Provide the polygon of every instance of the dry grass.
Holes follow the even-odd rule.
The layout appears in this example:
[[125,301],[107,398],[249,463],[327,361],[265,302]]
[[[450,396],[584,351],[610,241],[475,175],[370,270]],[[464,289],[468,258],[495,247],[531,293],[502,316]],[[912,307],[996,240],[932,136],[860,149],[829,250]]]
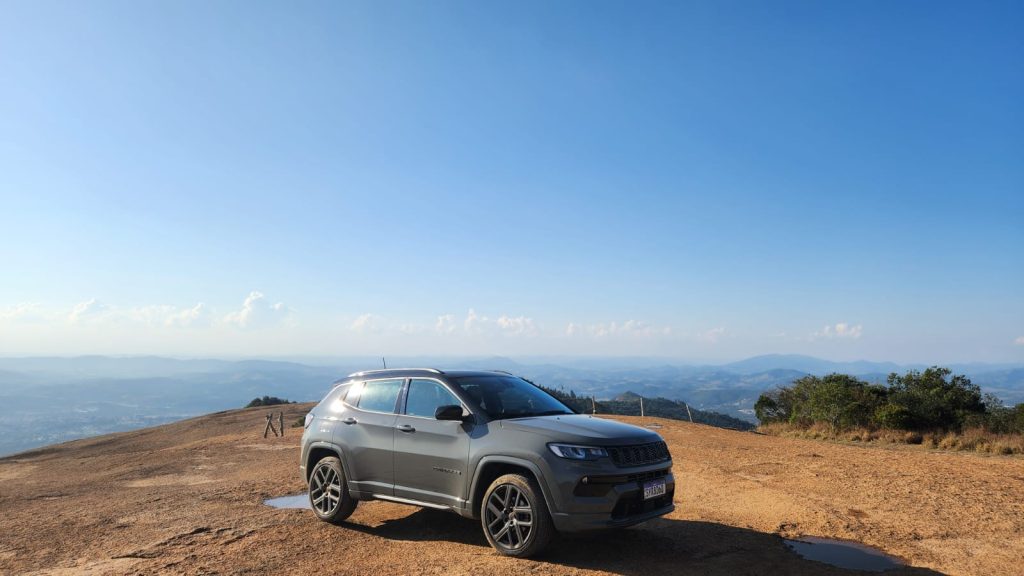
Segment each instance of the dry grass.
[[923,433],[903,430],[858,428],[843,430],[834,430],[823,424],[816,424],[806,427],[780,423],[773,423],[760,426],[757,430],[763,433],[776,436],[861,443],[920,445],[928,448],[955,451],[969,451],[986,454],[1005,455],[1024,454],[1024,434],[997,434],[978,428],[967,429],[960,433],[946,432],[929,432]]

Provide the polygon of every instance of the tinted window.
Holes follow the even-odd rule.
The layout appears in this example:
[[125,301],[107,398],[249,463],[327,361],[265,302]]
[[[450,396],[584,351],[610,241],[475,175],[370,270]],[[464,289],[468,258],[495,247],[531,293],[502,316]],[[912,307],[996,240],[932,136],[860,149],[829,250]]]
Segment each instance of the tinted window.
[[[390,380],[377,380],[364,382],[360,391],[354,386],[345,399],[350,403],[364,410],[390,413],[394,411],[397,399],[403,383],[403,379],[392,379]],[[358,395],[354,402],[353,394]]]
[[522,379],[509,376],[489,375],[465,377],[456,379],[458,386],[485,412],[494,419],[562,414],[572,414],[572,410],[544,391]]
[[410,385],[406,405],[406,414],[410,415],[434,418],[437,407],[447,405],[461,405],[460,401],[447,389],[438,382],[431,380],[412,379]]

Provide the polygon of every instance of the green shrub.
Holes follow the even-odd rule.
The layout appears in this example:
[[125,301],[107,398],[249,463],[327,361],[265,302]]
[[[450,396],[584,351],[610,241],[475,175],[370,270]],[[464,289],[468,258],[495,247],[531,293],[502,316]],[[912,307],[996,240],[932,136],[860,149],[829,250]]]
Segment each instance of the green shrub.
[[954,375],[948,368],[932,367],[921,372],[912,370],[903,375],[889,374],[887,386],[873,385],[844,374],[830,374],[824,377],[808,376],[797,379],[790,385],[763,393],[755,403],[755,413],[761,423],[786,423],[807,428],[815,424],[827,425],[832,433],[855,428],[907,430],[923,433],[929,431],[958,431],[969,428],[979,428],[998,433],[1024,433],[1024,404],[1011,408],[1003,406],[998,398],[990,395],[982,396],[980,388],[963,375]]
[[279,405],[293,403],[289,400],[265,395],[261,398],[255,398],[246,405],[245,408]]

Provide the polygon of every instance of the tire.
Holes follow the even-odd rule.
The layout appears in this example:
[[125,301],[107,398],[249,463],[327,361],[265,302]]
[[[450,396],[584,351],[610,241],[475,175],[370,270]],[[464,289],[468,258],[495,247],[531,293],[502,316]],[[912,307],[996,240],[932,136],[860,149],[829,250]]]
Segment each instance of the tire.
[[548,544],[554,533],[554,528],[547,505],[538,484],[533,478],[518,474],[506,474],[493,481],[485,494],[481,504],[480,516],[482,529],[488,541],[494,549],[503,555],[522,558],[530,557],[542,551]]
[[325,457],[317,462],[309,477],[309,502],[313,511],[319,519],[334,524],[340,524],[352,514],[358,503],[349,493],[341,462],[337,457]]

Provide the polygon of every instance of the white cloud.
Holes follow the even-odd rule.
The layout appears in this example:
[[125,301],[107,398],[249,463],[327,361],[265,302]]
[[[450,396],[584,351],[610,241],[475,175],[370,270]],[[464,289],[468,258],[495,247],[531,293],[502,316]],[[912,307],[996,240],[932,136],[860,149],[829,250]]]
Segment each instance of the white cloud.
[[281,302],[270,304],[262,293],[257,291],[252,291],[245,299],[241,310],[230,313],[224,317],[224,323],[232,324],[241,328],[253,328],[273,324],[285,319],[289,314],[289,309]]
[[[467,335],[479,335],[496,334],[513,336],[524,335],[536,335],[541,331],[532,318],[520,315],[515,317],[503,314],[495,319],[479,314],[472,308],[468,310],[465,320],[462,322],[463,332]],[[455,327],[454,317],[449,315],[438,318],[437,331],[447,330],[449,334],[454,331]]]
[[1014,341],[1014,345],[1024,346],[1024,336],[1018,336]]
[[22,303],[15,306],[8,307],[4,309],[0,310],[0,320],[23,321],[32,321],[44,319],[45,313],[40,305],[36,303]]
[[859,339],[862,334],[862,324],[852,325],[844,322],[841,322],[831,326],[827,325],[819,331],[812,334],[812,339]]
[[575,323],[569,323],[565,332],[567,336],[576,336],[585,334],[595,338],[601,339],[615,337],[624,337],[628,338],[647,337],[662,335],[666,336],[671,334],[672,328],[667,326],[661,327],[655,326],[647,322],[631,319],[622,322],[616,321],[586,325]]
[[470,308],[468,312],[465,320],[463,324],[464,331],[469,334],[478,334],[482,332],[486,324],[490,322],[489,318],[477,314],[474,309]]
[[455,321],[455,316],[452,314],[446,314],[437,317],[437,320],[435,324],[435,331],[440,334],[450,334],[454,332],[456,328]]
[[505,334],[520,335],[535,335],[538,331],[532,318],[523,316],[513,317],[502,315],[497,320],[497,325]]
[[721,337],[726,334],[726,328],[722,327],[717,327],[708,330],[697,335],[699,340],[710,343],[717,343]]
[[94,309],[97,305],[89,306],[89,303],[78,304],[72,314],[77,317],[71,322],[78,322],[89,315],[97,321],[101,319],[104,323],[125,325],[142,324],[152,326],[183,327],[205,326],[212,323],[212,313],[205,304],[199,303],[189,308],[181,308],[170,305],[150,305],[126,308],[100,305],[98,309]]
[[73,324],[77,324],[91,318],[96,318],[108,310],[108,307],[94,298],[75,305],[68,317],[68,321]]
[[654,332],[654,328],[646,322],[630,319],[620,324],[613,322],[607,325],[602,324],[594,329],[594,333],[599,336],[622,335],[650,335]]
[[403,334],[410,335],[414,335],[421,334],[427,331],[429,329],[425,326],[420,324],[412,323],[406,323],[398,326],[397,330]]
[[465,317],[460,320],[455,314],[445,314],[437,316],[433,326],[412,322],[398,324],[373,313],[365,313],[354,319],[349,327],[352,331],[365,334],[370,333],[398,333],[410,335],[421,334],[432,331],[436,334],[458,336],[481,336],[485,337],[502,336],[534,336],[541,335],[542,331],[532,318],[524,316],[512,316],[504,314],[494,318],[477,313],[474,309],[469,309]]
[[360,333],[375,333],[381,331],[381,317],[370,313],[366,313],[356,318],[352,323],[350,327],[353,331]]
[[175,310],[167,314],[163,323],[167,326],[188,327],[209,324],[211,317],[210,310],[201,302],[190,308],[179,310]]

